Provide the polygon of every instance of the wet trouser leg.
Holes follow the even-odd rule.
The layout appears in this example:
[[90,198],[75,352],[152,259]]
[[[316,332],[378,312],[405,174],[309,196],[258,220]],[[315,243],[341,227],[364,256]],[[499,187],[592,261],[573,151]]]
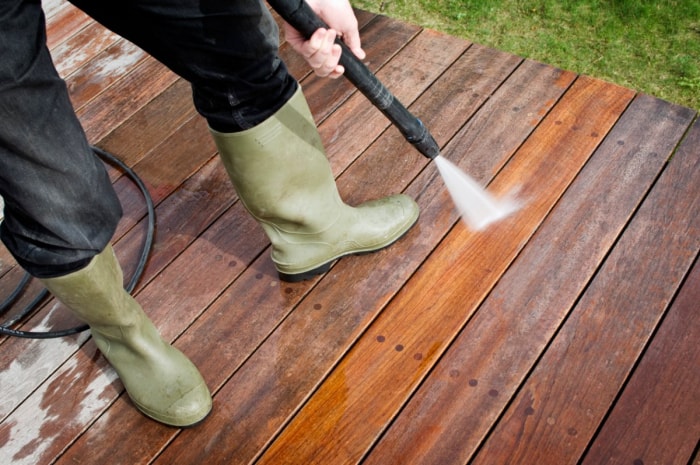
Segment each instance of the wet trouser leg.
[[[67,274],[86,265],[110,240],[121,214],[119,204],[101,163],[94,157],[72,108],[63,82],[56,73],[45,45],[45,27],[39,1],[1,0],[0,5],[0,101],[0,117],[4,123],[0,129],[0,193],[5,199],[5,219],[0,230],[0,237],[21,265],[37,277],[52,277]],[[278,31],[264,4],[258,0],[74,0],[75,4],[109,28],[140,46],[192,84],[195,107],[215,130],[231,132],[253,127],[273,114],[294,95],[296,84],[277,55]]]
[[121,214],[121,208],[102,163],[93,154],[73,110],[65,85],[56,72],[45,44],[44,18],[39,1],[0,0],[0,156],[0,191],[5,203],[4,219],[0,228],[0,237],[19,263],[32,274],[42,277],[58,276],[83,267],[110,241]]

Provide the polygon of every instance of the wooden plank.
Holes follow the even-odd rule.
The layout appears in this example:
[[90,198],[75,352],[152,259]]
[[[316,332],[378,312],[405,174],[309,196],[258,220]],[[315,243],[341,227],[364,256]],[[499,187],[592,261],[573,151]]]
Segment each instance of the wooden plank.
[[48,49],[52,49],[59,45],[80,30],[92,22],[91,18],[83,12],[65,1],[65,7],[61,8],[57,13],[46,20],[47,42]]
[[[485,436],[497,421],[502,411],[591,278],[658,174],[689,122],[688,112],[650,97],[637,97],[619,120],[524,250],[502,278],[430,375],[366,459],[365,464],[390,464],[467,463]],[[519,115],[533,111],[512,99]],[[615,183],[610,182],[610,173],[616,174]]]
[[[216,148],[207,128],[206,122],[198,116],[193,116],[180,127],[170,138],[163,140],[161,144],[154,148],[151,153],[133,166],[146,185],[156,205],[176,190],[184,180],[188,178],[215,156]],[[143,201],[139,198],[135,203],[142,205]],[[123,177],[119,182],[129,182]],[[128,205],[123,201],[123,205]]]
[[[15,260],[9,252],[5,247],[0,246],[0,278],[4,278],[5,275],[13,269],[16,265]],[[0,295],[9,295],[9,292],[0,291]],[[2,280],[0,279],[0,285],[2,285]]]
[[64,1],[65,6],[59,10],[56,14],[46,19],[46,46],[51,50],[58,46],[82,29],[92,23],[90,17],[69,3]]
[[[215,392],[267,336],[314,284],[314,282],[280,285],[266,251],[225,293],[197,322],[183,337],[182,346],[205,375],[212,388]],[[128,449],[115,450],[110,443],[116,439],[114,435],[109,436],[110,444],[105,444],[103,459],[111,458],[126,463],[137,463],[148,456],[148,450],[154,453],[162,448],[170,439],[171,430],[154,428],[151,421],[134,420],[128,429],[119,429],[126,434],[136,434],[150,445],[137,451]],[[109,428],[105,425],[127,421],[122,415],[140,417],[136,412],[128,413],[129,409],[124,405],[124,413],[112,415],[99,422],[100,426],[88,432],[65,456],[66,461],[73,461],[85,455],[85,447],[108,438],[101,438],[99,432]],[[211,346],[201,344],[202,338],[222,347],[226,347],[225,353],[215,358],[211,358]],[[437,68],[424,82],[414,84],[427,86],[442,70]],[[448,54],[443,65],[448,67],[460,50]],[[241,335],[239,327],[247,330]],[[358,126],[362,126],[364,121],[357,121]],[[330,118],[322,124],[331,124]],[[213,418],[209,418],[206,424],[212,423]],[[249,308],[256,308],[253,313]],[[436,45],[435,52],[440,51]],[[219,406],[215,400],[217,411]]]
[[[119,36],[106,29],[97,23],[91,23],[80,31],[61,44],[55,47],[51,51],[51,56],[57,71],[60,75],[65,77],[70,75],[80,68],[85,65],[110,46],[119,40]],[[106,68],[103,63],[102,68]]]
[[[200,460],[230,463],[245,463],[254,458],[314,387],[317,382],[378,311],[420,263],[425,255],[408,258],[411,234],[387,251],[356,259],[347,257],[336,265],[330,275],[323,278],[276,330],[273,324],[266,327],[273,332],[256,352],[252,354],[217,393],[216,407],[210,418],[196,429],[183,431],[158,459],[162,463],[170,463],[174,460]],[[481,64],[497,75],[485,73],[479,76],[496,87],[520,60],[501,52],[481,50]],[[358,176],[368,177],[386,189],[401,190],[400,183],[411,179],[398,177],[383,181],[374,176],[374,172],[355,172],[356,163],[338,179],[341,189],[346,182]],[[193,356],[197,364],[216,364],[204,371],[216,373],[217,377],[226,376],[226,372],[220,373],[226,361],[225,354],[213,361],[207,352]],[[354,299],[347,299],[348,287],[337,284],[348,280],[364,292],[353,291]],[[256,310],[255,323],[247,327],[257,328],[266,317],[257,313],[262,302],[256,301]],[[376,152],[385,151],[392,153],[396,146],[386,147],[382,141],[374,145]],[[267,287],[277,279],[261,273],[262,286]],[[451,86],[431,86],[431,91],[449,92]],[[217,325],[226,326],[225,315],[217,315]],[[421,254],[428,254],[434,243],[422,248]],[[394,256],[405,256],[398,267]],[[453,128],[456,132],[462,124],[453,120]],[[245,293],[239,296],[239,301],[249,302]],[[238,437],[239,441],[225,441],[225,437]],[[458,97],[450,103],[462,107]],[[411,159],[422,163],[420,155]],[[423,242],[424,237],[419,237],[412,242]],[[216,448],[209,448],[206,444],[216,444]],[[192,443],[203,446],[193,448]],[[448,64],[454,59],[448,56]]]
[[51,19],[57,12],[61,10],[69,4],[66,0],[42,0],[42,8],[46,17]]
[[[129,167],[133,167],[152,151],[170,150],[169,146],[161,143],[169,138],[174,138],[183,125],[192,119],[196,114],[191,96],[191,86],[185,80],[179,79],[123,123],[115,128],[97,143],[100,147],[116,156]],[[113,180],[116,180],[116,170],[113,170]]]
[[[700,437],[700,371],[697,364],[700,359],[700,321],[697,317],[698,304],[700,300],[700,263],[698,259],[688,276],[641,361],[584,458],[582,465],[591,465],[603,463],[616,464],[690,463],[691,457]],[[684,142],[676,156],[700,158],[700,122],[696,122],[693,129]],[[688,215],[694,215],[697,211],[688,211]]]
[[[116,110],[120,109],[128,100],[122,97],[121,101],[114,101],[108,96],[95,100],[98,95],[106,91],[113,85],[118,86],[121,82],[126,81],[125,85],[131,84],[131,88],[122,88],[123,92],[134,92],[134,97],[138,100],[139,93],[153,85],[158,77],[170,78],[163,88],[156,88],[156,92],[148,95],[155,96],[174,81],[174,75],[163,66],[152,59],[147,60],[148,55],[138,47],[122,38],[96,56],[84,66],[74,73],[66,78],[66,80],[72,103],[79,115],[84,112],[83,107],[92,101],[96,101],[92,104],[108,105]],[[129,73],[135,73],[139,76],[135,79],[149,78],[154,81],[137,81],[129,77]],[[151,75],[139,73],[149,71]],[[147,66],[141,67],[137,65],[142,63]]]
[[154,59],[147,57],[127,75],[102,92],[99,99],[94,99],[80,108],[76,112],[85,130],[88,140],[97,141],[109,133],[112,129],[125,121],[164,90],[175,82],[177,77]]
[[[192,170],[192,161],[198,166],[203,162],[197,159],[201,153],[207,158],[214,154],[213,142],[204,128],[202,120],[194,117],[171,137],[152,149],[155,155],[147,157],[148,161],[132,166],[150,188],[151,194],[156,205],[185,179]],[[178,218],[170,224],[164,223],[164,215],[161,208],[157,208],[159,231],[181,232],[164,243],[156,236],[155,248],[169,253],[153,254],[150,258],[141,285],[168,263],[180,251],[176,248],[188,246],[182,239],[187,238],[191,241],[200,231],[192,231],[185,234],[181,225],[192,225],[199,224],[189,217],[187,221]],[[120,236],[133,227],[134,223],[141,220],[145,212],[141,194],[127,179],[120,179],[117,183],[116,187],[125,210],[125,217],[120,223],[116,238]],[[27,328],[60,328],[76,326],[76,321],[65,310],[57,312],[55,307],[50,307],[28,322]],[[35,359],[38,366],[34,371],[41,380],[51,373],[46,371],[46,367],[55,366],[76,350],[78,346],[71,346],[62,351],[40,352]],[[16,405],[32,389],[28,382],[23,384],[6,396],[14,400],[7,406]],[[11,348],[6,348],[7,363],[21,355],[24,346],[22,341],[14,340]],[[136,121],[149,117],[152,113],[152,105],[148,105],[136,113]],[[136,257],[141,240],[129,243],[128,257]],[[214,199],[212,193],[205,190],[197,194],[203,199],[207,198]],[[135,261],[123,261],[127,277],[132,273],[128,264]],[[224,208],[228,204],[224,202],[205,204]],[[206,215],[208,210],[202,207],[196,207],[195,211]],[[370,52],[374,49],[371,41],[366,41],[365,45]],[[151,139],[148,146],[141,145],[144,150],[149,146],[160,141]],[[142,233],[140,228],[133,236],[139,238]],[[176,92],[171,97],[176,99],[182,95]],[[190,168],[183,167],[182,161],[188,162]],[[125,124],[126,130],[132,129],[133,125]],[[228,182],[222,184],[226,189],[230,189]],[[164,170],[172,175],[164,178]],[[114,145],[114,150],[119,154],[119,147]],[[183,194],[190,192],[186,187]],[[52,363],[46,357],[55,359]]]
[[[609,127],[613,125],[631,98],[630,91],[581,77],[565,95],[495,180],[494,191],[502,195],[521,185],[520,195],[529,202],[519,214],[490,228],[486,233],[475,233],[463,227],[456,227],[430,256],[347,355],[261,459],[260,464],[289,463],[357,463],[438,359],[515,257],[589,157]],[[572,146],[554,162],[550,153],[562,149],[564,145]],[[342,407],[330,399],[343,398]],[[539,182],[545,177],[552,179],[551,184]],[[600,131],[594,138],[590,135],[595,129]]]
[[620,390],[700,249],[700,216],[691,212],[700,212],[700,198],[696,194],[700,179],[700,156],[677,153],[671,161],[574,309],[501,419],[476,456],[474,464],[515,463],[542,463],[546,461],[559,464],[577,463]]

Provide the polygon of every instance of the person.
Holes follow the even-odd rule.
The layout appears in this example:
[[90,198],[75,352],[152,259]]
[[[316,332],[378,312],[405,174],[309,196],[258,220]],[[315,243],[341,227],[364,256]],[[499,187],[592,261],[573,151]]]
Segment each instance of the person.
[[[195,107],[207,121],[221,159],[244,206],[260,224],[272,243],[271,257],[282,280],[299,281],[327,271],[331,264],[344,255],[378,250],[395,242],[418,220],[418,206],[405,195],[394,195],[352,207],[341,200],[315,124],[298,82],[291,77],[278,55],[278,27],[262,0],[71,0],[73,4],[109,29],[136,44],[190,83]],[[96,345],[117,372],[136,408],[149,417],[170,426],[185,427],[197,424],[207,416],[212,406],[210,391],[194,364],[181,352],[163,340],[138,303],[124,290],[122,272],[109,241],[123,212],[102,163],[94,155],[71,105],[65,84],[55,70],[46,43],[45,21],[39,0],[0,0],[0,169],[0,194],[6,202],[0,237],[17,262],[89,326]],[[356,56],[364,57],[356,20],[348,0],[309,0],[309,4],[330,27],[317,30],[308,40],[286,25],[287,40],[319,75],[335,78],[343,74],[336,37],[341,36]]]

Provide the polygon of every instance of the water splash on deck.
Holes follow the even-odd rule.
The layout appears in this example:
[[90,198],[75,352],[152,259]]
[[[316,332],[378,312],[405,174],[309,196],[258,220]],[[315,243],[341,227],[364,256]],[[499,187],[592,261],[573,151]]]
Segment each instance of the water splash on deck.
[[442,156],[437,156],[434,160],[449,192],[462,218],[470,228],[479,231],[494,222],[500,220],[517,211],[520,207],[519,203],[512,199],[497,199],[490,194],[472,178],[463,172],[458,167]]

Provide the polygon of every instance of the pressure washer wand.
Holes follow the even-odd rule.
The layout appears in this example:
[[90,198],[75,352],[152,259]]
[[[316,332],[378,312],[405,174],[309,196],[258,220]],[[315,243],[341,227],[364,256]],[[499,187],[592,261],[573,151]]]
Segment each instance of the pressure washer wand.
[[[383,113],[400,131],[408,142],[414,145],[420,153],[431,160],[436,158],[440,153],[439,145],[420,120],[409,112],[364,64],[352,52],[342,41],[337,39],[336,41],[342,48],[340,63],[345,69],[344,76],[367,97],[369,101]],[[308,38],[318,29],[328,27],[308,5],[304,0],[267,0],[271,7],[288,23]]]

